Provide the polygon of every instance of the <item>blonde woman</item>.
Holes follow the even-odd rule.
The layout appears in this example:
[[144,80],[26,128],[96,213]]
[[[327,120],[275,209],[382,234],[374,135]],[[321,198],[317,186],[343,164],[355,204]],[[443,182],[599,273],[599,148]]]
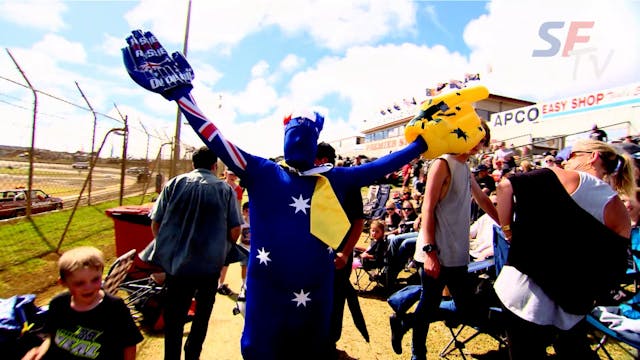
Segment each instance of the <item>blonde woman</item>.
[[[511,245],[508,261],[496,281],[495,290],[506,310],[507,331],[510,342],[511,359],[539,359],[545,357],[548,343],[553,342],[556,353],[563,358],[596,359],[588,345],[584,325],[584,315],[592,309],[598,296],[610,290],[618,277],[624,275],[626,264],[626,249],[630,233],[630,216],[617,193],[631,193],[635,187],[633,176],[633,165],[628,156],[619,154],[608,144],[594,140],[584,140],[575,144],[571,150],[565,169],[558,167],[545,168],[504,178],[498,186],[498,212],[501,225]],[[559,222],[552,230],[540,225],[551,220]]]

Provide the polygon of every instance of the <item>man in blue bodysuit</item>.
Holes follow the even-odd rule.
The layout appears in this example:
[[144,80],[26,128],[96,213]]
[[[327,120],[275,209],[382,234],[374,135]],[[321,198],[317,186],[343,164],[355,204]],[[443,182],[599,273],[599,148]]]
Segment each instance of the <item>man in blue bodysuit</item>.
[[[169,100],[176,101],[189,123],[206,145],[212,149],[227,166],[244,181],[250,200],[252,238],[248,267],[245,323],[241,343],[242,354],[245,359],[276,360],[300,358],[313,359],[327,359],[331,347],[330,324],[333,296],[334,249],[340,244],[350,226],[340,204],[349,190],[367,185],[407,163],[423,152],[430,159],[445,152],[462,152],[485,135],[476,114],[469,116],[470,104],[462,91],[454,95],[455,101],[429,101],[419,116],[411,122],[412,131],[407,132],[409,146],[377,160],[357,167],[313,167],[319,134],[323,127],[324,119],[318,112],[306,111],[291,114],[285,118],[284,165],[245,152],[224,138],[216,126],[202,114],[191,95],[193,71],[182,54],[174,53],[170,56],[151,33],[136,30],[127,38],[128,46],[123,49],[123,59],[128,72],[135,82],[146,89],[160,94]],[[485,87],[469,96],[474,102],[489,95]]]

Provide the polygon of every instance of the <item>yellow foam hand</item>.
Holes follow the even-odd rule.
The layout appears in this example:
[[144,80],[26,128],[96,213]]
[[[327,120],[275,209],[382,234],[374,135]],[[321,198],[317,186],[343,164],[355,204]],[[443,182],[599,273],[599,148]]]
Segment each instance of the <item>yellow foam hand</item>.
[[481,125],[481,120],[473,108],[472,103],[489,97],[488,89],[483,86],[475,86],[448,93],[431,98],[421,104],[420,113],[409,122],[405,128],[405,137],[408,143],[412,142],[421,135],[427,144],[428,150],[422,155],[428,159],[432,159],[446,153],[459,154],[468,152],[480,142],[486,134]]

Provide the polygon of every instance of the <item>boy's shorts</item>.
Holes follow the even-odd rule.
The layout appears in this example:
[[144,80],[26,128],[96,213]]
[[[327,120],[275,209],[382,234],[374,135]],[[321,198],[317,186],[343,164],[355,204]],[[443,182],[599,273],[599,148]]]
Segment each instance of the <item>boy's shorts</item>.
[[246,248],[240,244],[234,244],[234,245],[229,252],[225,260],[225,267],[233,263],[240,262],[241,266],[246,266],[248,262],[248,248]]

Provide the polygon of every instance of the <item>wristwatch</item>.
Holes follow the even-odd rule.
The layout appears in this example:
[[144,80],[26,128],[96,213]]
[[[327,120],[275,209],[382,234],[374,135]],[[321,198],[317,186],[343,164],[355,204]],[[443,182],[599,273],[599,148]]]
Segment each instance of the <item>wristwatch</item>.
[[437,251],[438,249],[437,245],[433,244],[426,244],[422,249],[424,252],[429,253],[434,252],[432,251]]

